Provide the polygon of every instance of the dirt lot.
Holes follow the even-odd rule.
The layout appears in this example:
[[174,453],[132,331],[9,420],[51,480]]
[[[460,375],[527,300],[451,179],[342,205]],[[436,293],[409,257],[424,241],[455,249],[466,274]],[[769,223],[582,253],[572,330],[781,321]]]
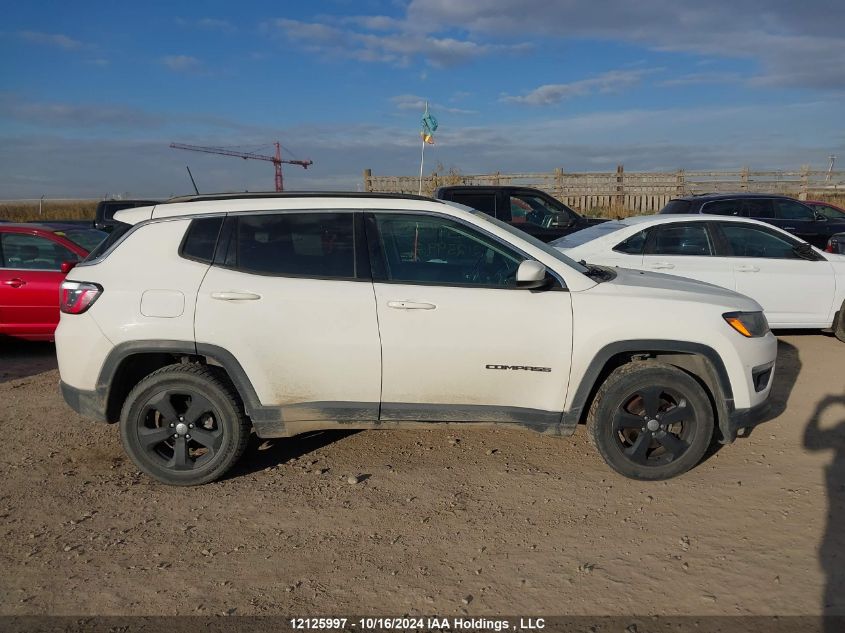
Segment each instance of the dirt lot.
[[629,481],[613,474],[593,451],[582,428],[573,438],[555,439],[525,432],[468,430],[331,433],[269,443],[253,442],[239,469],[223,482],[193,489],[168,488],[146,479],[124,458],[116,428],[87,422],[70,411],[59,397],[52,345],[0,342],[0,519],[0,614],[404,614],[792,614],[845,613],[845,345],[819,333],[782,336],[775,399],[780,415],[677,480],[652,484]]

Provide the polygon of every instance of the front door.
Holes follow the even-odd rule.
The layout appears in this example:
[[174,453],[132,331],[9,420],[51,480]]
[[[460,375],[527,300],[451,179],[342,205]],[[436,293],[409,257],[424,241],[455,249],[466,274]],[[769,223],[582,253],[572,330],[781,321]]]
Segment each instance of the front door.
[[515,273],[525,256],[470,225],[437,215],[392,212],[369,215],[367,225],[382,346],[383,374],[381,420],[475,421],[517,422],[546,426],[559,423],[568,385],[572,339],[571,295],[560,287],[543,291],[516,289]]
[[831,264],[825,260],[811,261],[798,257],[794,249],[799,242],[773,229],[758,225],[725,222],[718,224],[729,250],[728,257],[721,258],[731,266],[735,281],[735,290],[752,298],[761,304],[772,327],[812,326],[825,327],[830,326],[830,315],[835,289],[835,277]]
[[60,270],[63,261],[75,261],[79,259],[76,254],[63,246],[45,237],[22,233],[4,232],[0,234],[0,314],[0,333],[28,338],[51,338],[59,320],[59,285],[65,276]]
[[377,319],[370,271],[356,259],[356,250],[365,243],[356,236],[354,212],[302,212],[298,211],[232,215],[227,219],[216,258],[199,288],[196,313],[196,338],[198,346],[208,342],[224,348],[237,358],[264,406],[281,407],[282,420],[377,420],[380,394],[381,366]]

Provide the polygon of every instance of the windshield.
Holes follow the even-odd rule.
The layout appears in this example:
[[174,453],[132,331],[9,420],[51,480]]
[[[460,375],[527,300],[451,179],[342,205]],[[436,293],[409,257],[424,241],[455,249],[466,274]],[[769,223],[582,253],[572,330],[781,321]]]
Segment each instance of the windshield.
[[109,234],[95,229],[84,229],[65,229],[61,231],[56,231],[56,235],[61,235],[90,252],[96,248]]
[[564,249],[573,248],[627,227],[624,223],[616,221],[609,221],[586,228],[557,239],[551,242],[550,246]]
[[513,227],[508,224],[477,210],[469,209],[461,204],[461,208],[471,211],[478,218],[491,223],[520,239],[526,241],[550,256],[564,264],[585,275],[589,273],[589,269],[583,266],[565,255],[556,249],[527,233]]

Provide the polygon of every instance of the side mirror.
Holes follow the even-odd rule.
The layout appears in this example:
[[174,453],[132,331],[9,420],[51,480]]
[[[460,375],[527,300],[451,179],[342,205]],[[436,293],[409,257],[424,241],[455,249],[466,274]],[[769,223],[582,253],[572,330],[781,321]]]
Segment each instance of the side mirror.
[[524,289],[536,289],[544,287],[548,284],[548,280],[545,266],[539,262],[532,260],[523,260],[520,264],[517,270],[516,277],[517,287]]
[[821,213],[817,211],[814,214],[814,219],[817,221],[827,221],[828,217]]
[[807,243],[802,243],[793,247],[793,251],[799,258],[811,261],[816,261],[819,259],[816,254],[813,250],[811,245]]
[[78,262],[74,261],[63,261],[60,266],[60,270],[62,274],[67,274],[75,267]]

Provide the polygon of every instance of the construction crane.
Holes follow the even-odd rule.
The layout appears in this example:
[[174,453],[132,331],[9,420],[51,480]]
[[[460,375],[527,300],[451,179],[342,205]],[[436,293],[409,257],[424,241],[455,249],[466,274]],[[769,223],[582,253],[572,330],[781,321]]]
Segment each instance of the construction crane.
[[240,152],[224,148],[215,147],[199,146],[176,143],[169,144],[171,148],[178,149],[224,155],[238,157],[245,159],[252,159],[268,161],[273,163],[275,171],[275,192],[281,192],[284,190],[283,183],[282,164],[288,164],[299,165],[306,169],[314,162],[310,160],[289,160],[281,158],[281,147],[279,142],[274,142],[275,150],[275,156],[264,155],[251,152]]

